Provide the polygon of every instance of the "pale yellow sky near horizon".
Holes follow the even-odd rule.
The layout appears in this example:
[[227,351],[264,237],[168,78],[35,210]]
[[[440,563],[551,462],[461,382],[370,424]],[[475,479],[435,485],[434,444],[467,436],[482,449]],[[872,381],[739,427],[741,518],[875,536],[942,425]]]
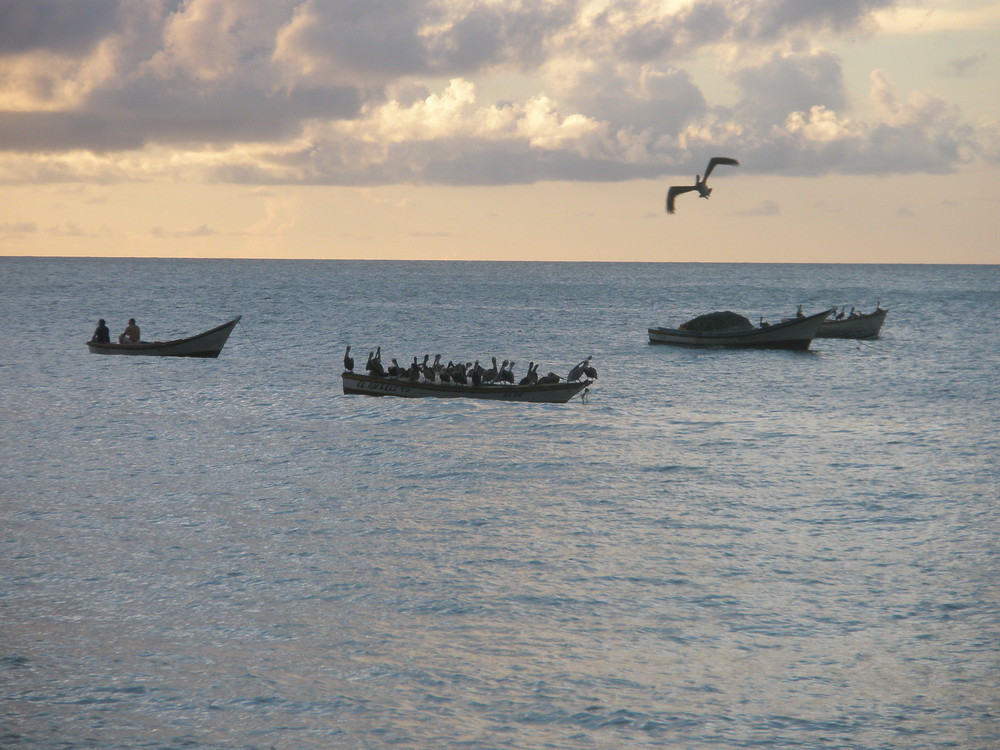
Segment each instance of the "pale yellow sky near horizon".
[[[576,58],[555,56],[532,74],[485,72],[472,83],[424,78],[430,94],[425,101],[370,110],[367,118],[315,127],[315,152],[329,154],[315,169],[376,145],[474,143],[469,163],[486,170],[497,166],[481,155],[498,144],[530,141],[529,158],[512,168],[526,184],[467,187],[416,177],[413,184],[392,183],[368,187],[304,184],[299,173],[287,184],[219,179],[257,161],[271,168],[300,147],[294,143],[228,142],[99,150],[0,149],[0,256],[50,256],[502,260],[681,262],[1000,263],[1000,94],[1000,0],[956,0],[928,7],[916,2],[876,14],[880,28],[873,34],[831,36],[809,51],[799,35],[771,47],[717,45],[678,62],[711,106],[738,113],[714,135],[704,122],[659,135],[656,148],[631,130],[608,131],[596,156],[622,169],[685,155],[685,138],[702,139],[689,153],[699,172],[706,154],[735,155],[743,164],[714,171],[711,201],[681,195],[676,215],[664,214],[664,196],[670,184],[689,184],[695,175],[667,169],[656,179],[603,180],[592,167],[588,178],[532,181],[531,150],[543,161],[582,155],[600,118],[571,114],[577,104],[600,113],[608,101],[583,98],[573,76],[599,75]],[[753,132],[737,117],[747,91],[764,97],[777,80],[787,87],[772,103],[779,114],[795,104],[795,87],[816,87],[809,95],[827,96],[838,75],[848,96],[841,112],[824,107],[802,114],[802,126],[778,138],[798,137],[816,160],[814,176],[783,176],[765,127]],[[202,47],[213,9],[247,9],[231,0],[187,0],[187,18],[164,19],[163,50],[150,56],[159,77],[202,76],[212,92],[223,82],[224,50]],[[17,61],[0,85],[14,109],[56,107],[52,102],[16,98],[17,88],[38,77],[43,57],[2,52],[0,60]],[[103,87],[116,80],[104,58],[88,58],[77,71],[64,60],[66,81],[85,70]],[[634,108],[640,122],[652,95],[635,91],[614,104]],[[286,26],[278,48],[289,60],[310,48],[294,49]],[[532,98],[560,85],[568,103]],[[290,0],[285,5],[320,13],[336,7]],[[744,145],[747,153],[712,147],[713,137]],[[436,154],[423,167],[432,175],[448,162]],[[489,109],[508,97],[524,104],[524,109]],[[167,66],[167,52],[188,66],[184,75]],[[838,144],[858,152],[838,163]],[[913,163],[892,169],[894,151]],[[862,155],[870,152],[878,163],[866,171]],[[400,151],[416,161],[427,157],[424,151]],[[521,112],[521,120],[497,124],[512,112]],[[646,84],[663,86],[672,78],[652,78]],[[663,97],[686,95],[681,84]],[[485,182],[501,182],[494,173],[483,172]],[[513,147],[512,159],[524,159],[523,149]],[[674,12],[697,3],[675,3]]]
[[251,188],[223,185],[34,186],[30,191],[0,188],[0,199],[9,211],[30,215],[41,204],[53,224],[32,226],[0,244],[1,255],[57,256],[501,260],[680,262],[1000,263],[999,218],[995,173],[982,168],[969,174],[871,177],[784,178],[734,174],[714,181],[715,191],[708,202],[691,195],[674,216],[662,212],[664,186],[660,180],[637,180],[618,183],[561,183],[500,187],[431,187],[389,186],[376,188],[294,187]]

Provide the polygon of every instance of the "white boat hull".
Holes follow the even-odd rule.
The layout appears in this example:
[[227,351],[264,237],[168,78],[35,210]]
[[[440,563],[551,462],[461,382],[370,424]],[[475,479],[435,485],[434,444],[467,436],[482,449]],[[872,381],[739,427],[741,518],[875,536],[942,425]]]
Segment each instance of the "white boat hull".
[[426,382],[415,382],[393,378],[372,376],[345,371],[342,375],[344,393],[349,395],[390,396],[406,398],[466,398],[486,400],[544,403],[565,403],[592,384],[592,380],[529,385],[524,386],[500,384],[480,385],[438,384]]

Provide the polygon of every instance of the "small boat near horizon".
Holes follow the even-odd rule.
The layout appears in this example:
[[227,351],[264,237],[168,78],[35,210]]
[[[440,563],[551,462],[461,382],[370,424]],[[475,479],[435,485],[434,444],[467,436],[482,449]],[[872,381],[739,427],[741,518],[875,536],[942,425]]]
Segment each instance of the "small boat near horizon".
[[113,355],[167,356],[178,357],[215,358],[219,356],[233,329],[242,317],[237,316],[230,321],[210,330],[188,337],[169,341],[159,342],[116,343],[87,341],[87,345],[91,353]]
[[478,385],[421,381],[414,381],[385,376],[375,376],[346,371],[342,373],[343,391],[346,395],[391,396],[406,398],[466,398],[483,400],[543,403],[565,403],[592,385],[594,381],[589,379],[580,381],[562,381],[555,383],[539,383],[520,385],[494,383]]
[[813,315],[793,319],[770,325],[764,324],[758,327],[740,328],[718,331],[698,331],[681,328],[648,328],[649,344],[665,344],[695,347],[718,347],[757,348],[795,350],[807,350],[823,322],[834,309],[830,309]]

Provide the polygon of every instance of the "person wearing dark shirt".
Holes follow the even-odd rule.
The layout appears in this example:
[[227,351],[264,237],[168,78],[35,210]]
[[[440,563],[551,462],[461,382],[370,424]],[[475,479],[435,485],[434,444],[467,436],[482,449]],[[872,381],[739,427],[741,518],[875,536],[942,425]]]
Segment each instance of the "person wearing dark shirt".
[[100,319],[91,339],[92,342],[101,343],[110,343],[110,332],[108,327],[107,327],[104,319]]

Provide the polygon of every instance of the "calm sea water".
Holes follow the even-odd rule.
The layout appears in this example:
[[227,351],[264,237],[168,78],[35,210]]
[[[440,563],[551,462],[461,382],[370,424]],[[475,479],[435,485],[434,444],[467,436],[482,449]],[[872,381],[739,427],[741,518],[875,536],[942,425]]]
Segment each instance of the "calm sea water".
[[[937,266],[442,263],[3,259],[0,362],[0,746],[7,748],[980,748],[1000,748],[998,575],[1000,267]],[[387,358],[515,359],[519,377],[531,359],[560,373],[590,354],[601,376],[585,402],[543,405],[347,397],[340,392],[340,360],[348,343],[360,360],[378,344]],[[645,330],[723,308],[776,321],[802,303],[808,313],[844,303],[870,310],[879,301],[891,311],[878,342],[817,340],[809,352],[695,351],[647,345]],[[101,316],[116,334],[135,316],[147,340],[171,338],[214,327],[236,313],[244,316],[219,360],[100,357],[83,346]]]

